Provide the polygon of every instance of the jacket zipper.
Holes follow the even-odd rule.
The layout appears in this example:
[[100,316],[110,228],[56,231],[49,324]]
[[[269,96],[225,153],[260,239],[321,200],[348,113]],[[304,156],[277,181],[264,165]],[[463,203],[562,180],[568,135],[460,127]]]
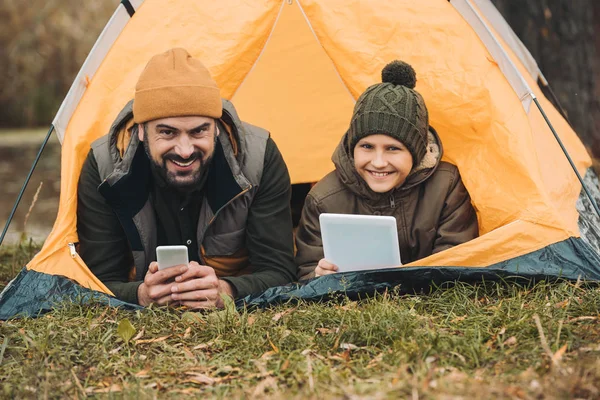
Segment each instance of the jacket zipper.
[[392,194],[390,197],[390,204],[391,208],[395,208],[396,206],[395,200]]
[[68,245],[71,257],[74,258],[77,256],[76,248],[74,243],[70,242],[72,243],[68,243]]

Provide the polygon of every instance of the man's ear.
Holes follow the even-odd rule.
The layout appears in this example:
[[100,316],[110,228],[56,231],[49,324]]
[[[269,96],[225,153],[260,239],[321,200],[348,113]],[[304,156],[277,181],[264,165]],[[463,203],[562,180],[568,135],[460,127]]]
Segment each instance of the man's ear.
[[140,142],[143,142],[144,136],[144,124],[138,124],[138,138]]

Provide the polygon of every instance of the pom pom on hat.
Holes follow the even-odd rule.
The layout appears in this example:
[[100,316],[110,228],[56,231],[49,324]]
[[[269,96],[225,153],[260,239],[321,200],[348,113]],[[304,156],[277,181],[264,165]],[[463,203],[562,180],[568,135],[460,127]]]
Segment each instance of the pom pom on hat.
[[412,66],[405,62],[399,60],[395,60],[387,64],[382,70],[382,83],[391,83],[395,85],[400,85],[405,86],[411,89],[414,89],[416,85],[416,73]]

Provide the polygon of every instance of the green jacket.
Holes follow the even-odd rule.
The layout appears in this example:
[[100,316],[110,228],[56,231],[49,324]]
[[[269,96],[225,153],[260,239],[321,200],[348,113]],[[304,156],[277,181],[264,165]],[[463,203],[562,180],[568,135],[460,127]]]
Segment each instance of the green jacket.
[[[216,147],[207,182],[203,190],[196,234],[199,261],[214,268],[218,276],[232,284],[238,297],[288,283],[296,278],[296,270],[293,260],[292,224],[289,204],[291,189],[288,171],[279,152],[267,131],[240,121],[231,103],[224,101],[222,123],[231,128],[231,135],[222,134]],[[91,269],[120,299],[137,303],[137,287],[142,282],[151,261],[156,260],[157,232],[156,210],[150,197],[152,175],[148,158],[136,134],[132,134],[124,154],[116,147],[125,126],[132,120],[132,102],[121,111],[109,134],[94,142],[79,183],[78,226],[81,256]],[[110,253],[114,248],[125,254],[116,262],[103,254]],[[107,228],[99,231],[98,224]]]
[[307,197],[296,237],[296,262],[299,267],[299,279],[306,279],[314,277],[314,272],[319,260],[324,257],[319,222],[319,213],[335,213],[394,216],[397,220],[399,247],[403,264],[426,257],[472,239],[478,236],[478,222],[467,191],[462,182],[458,170],[454,165],[441,161],[442,151],[441,143],[435,131],[431,127],[428,136],[428,151],[422,162],[412,170],[404,184],[388,193],[376,193],[371,190],[357,172],[345,146],[347,142],[345,136],[336,149],[332,158],[336,170],[330,173],[314,186]]

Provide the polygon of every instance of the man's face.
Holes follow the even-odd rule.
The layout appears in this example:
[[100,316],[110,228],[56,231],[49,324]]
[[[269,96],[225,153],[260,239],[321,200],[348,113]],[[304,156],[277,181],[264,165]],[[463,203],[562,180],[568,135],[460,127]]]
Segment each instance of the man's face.
[[201,180],[203,173],[214,153],[217,133],[216,123],[213,118],[198,116],[186,116],[165,118],[151,121],[139,126],[139,139],[143,141],[146,152],[156,171],[162,176],[169,186],[181,190],[187,190],[194,189]]

